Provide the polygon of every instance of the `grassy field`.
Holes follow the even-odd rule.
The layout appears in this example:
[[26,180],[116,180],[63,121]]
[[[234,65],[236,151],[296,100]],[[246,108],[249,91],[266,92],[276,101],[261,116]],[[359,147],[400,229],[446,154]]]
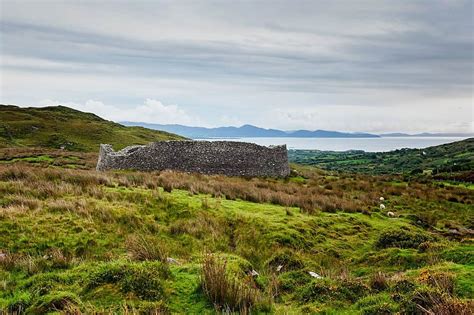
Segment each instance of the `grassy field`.
[[333,152],[329,151],[303,150],[289,150],[289,157],[290,161],[301,164],[312,165],[329,170],[370,174],[391,174],[395,173],[413,175],[424,174],[445,176],[454,175],[467,177],[474,182],[474,177],[472,173],[474,169],[474,138],[470,138],[465,140],[423,149],[405,149],[376,153],[360,151]]
[[394,175],[375,176],[334,173],[307,166],[292,165],[296,170],[289,179],[252,179],[197,175],[172,172],[145,173],[130,171],[99,173],[94,171],[97,154],[47,149],[10,148],[0,150],[0,310],[13,313],[102,313],[145,314],[230,312],[292,314],[308,313],[333,314],[471,314],[474,295],[473,193],[471,187],[432,179],[405,181],[403,177]]
[[140,127],[126,127],[116,123],[105,120],[93,114],[86,113],[62,106],[55,106],[39,108],[22,108],[15,106],[0,105],[0,148],[17,147],[40,147],[52,149],[58,149],[62,148],[68,150],[92,152],[97,152],[100,143],[112,144],[115,149],[120,149],[128,145],[137,144],[147,144],[154,141],[169,140],[181,140],[185,138],[170,133],[152,130]]

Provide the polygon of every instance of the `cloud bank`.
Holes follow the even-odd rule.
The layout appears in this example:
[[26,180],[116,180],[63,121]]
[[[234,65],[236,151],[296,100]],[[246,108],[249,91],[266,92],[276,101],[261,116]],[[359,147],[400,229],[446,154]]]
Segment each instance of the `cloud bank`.
[[[227,3],[210,1],[188,2],[135,2],[81,1],[50,2],[41,0],[33,2],[1,1],[1,62],[0,102],[26,105],[37,104],[39,100],[101,100],[102,104],[113,104],[114,110],[132,115],[136,120],[145,121],[166,115],[171,123],[201,124],[211,126],[229,123],[252,123],[263,127],[325,129],[335,126],[340,130],[389,132],[394,131],[472,131],[473,111],[473,1],[360,1],[356,2],[282,1],[273,2],[261,1]],[[148,105],[148,100],[161,100],[161,105]],[[87,102],[78,102],[87,109]]]

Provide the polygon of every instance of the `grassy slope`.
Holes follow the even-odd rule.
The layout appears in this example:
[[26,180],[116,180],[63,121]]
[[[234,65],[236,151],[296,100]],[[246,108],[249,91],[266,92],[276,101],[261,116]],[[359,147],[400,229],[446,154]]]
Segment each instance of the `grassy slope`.
[[336,170],[354,172],[360,172],[370,174],[413,173],[426,171],[433,172],[474,171],[474,138],[470,138],[465,140],[443,145],[431,147],[423,149],[405,149],[388,152],[378,153],[371,153],[358,151],[336,152],[305,150],[293,150],[289,152],[289,157],[292,162],[313,165],[330,170]]
[[[272,313],[324,312],[331,314],[377,314],[413,310],[413,301],[428,292],[448,291],[457,298],[472,299],[474,282],[473,242],[465,228],[474,228],[472,192],[462,187],[441,186],[431,183],[407,183],[396,177],[378,177],[337,175],[300,167],[301,176],[284,180],[246,179],[181,174],[170,172],[156,174],[133,172],[97,173],[86,169],[93,166],[87,154],[41,152],[12,162],[12,152],[6,152],[0,170],[0,252],[7,253],[0,265],[0,308],[26,308],[31,312],[43,313],[57,309],[77,307],[86,312],[103,311],[124,312],[125,308],[145,311],[166,309],[178,313],[210,313],[214,308],[200,288],[201,260],[205,251],[224,256],[239,278],[254,268],[261,274],[252,283],[262,294],[273,295]],[[179,261],[179,265],[133,259],[137,245],[127,245],[130,237],[141,235]],[[385,246],[377,247],[383,233],[394,230],[411,232],[407,249],[385,240]],[[378,198],[385,195],[387,210],[396,212],[397,218],[389,218],[378,210]],[[381,271],[389,285],[377,289],[370,281]],[[454,288],[438,289],[435,279],[450,278]],[[307,271],[316,271],[325,277],[320,280],[311,278]],[[411,241],[419,237],[432,239],[419,246]],[[274,191],[273,204],[262,201]],[[304,205],[317,198],[304,210],[289,203]],[[62,167],[87,168],[83,170],[66,170]],[[327,200],[335,204],[335,208],[325,207]],[[284,266],[280,273],[274,270],[279,263]],[[145,240],[141,245],[151,247]],[[347,209],[342,213],[338,205]]]
[[170,140],[179,140],[184,138],[165,132],[157,131],[139,127],[126,127],[116,123],[104,120],[93,114],[82,112],[62,106],[39,108],[22,108],[15,106],[0,105],[0,147],[34,147],[59,148],[63,145],[67,150],[84,151],[98,151],[99,143],[108,143],[113,145],[116,150],[132,144],[146,144],[153,141]]

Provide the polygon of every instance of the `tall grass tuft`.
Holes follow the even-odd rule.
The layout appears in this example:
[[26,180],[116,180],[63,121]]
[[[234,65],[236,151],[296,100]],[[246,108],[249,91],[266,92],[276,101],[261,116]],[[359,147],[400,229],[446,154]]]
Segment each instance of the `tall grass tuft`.
[[238,312],[242,314],[250,314],[253,309],[266,308],[270,308],[270,302],[262,296],[261,292],[253,285],[253,280],[249,277],[247,281],[238,279],[230,274],[227,269],[227,262],[219,260],[211,254],[206,254],[203,261],[201,281],[203,290],[208,298],[219,312]]
[[162,262],[167,262],[167,251],[165,246],[155,238],[148,236],[138,234],[129,236],[126,241],[126,247],[129,254],[132,259],[140,261],[154,260],[158,260]]

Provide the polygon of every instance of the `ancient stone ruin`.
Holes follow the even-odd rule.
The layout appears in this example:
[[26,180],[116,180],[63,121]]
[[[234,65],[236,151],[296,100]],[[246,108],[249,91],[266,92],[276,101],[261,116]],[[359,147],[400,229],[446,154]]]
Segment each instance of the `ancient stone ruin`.
[[270,177],[285,177],[289,175],[289,169],[286,145],[267,147],[249,143],[229,141],[163,141],[144,145],[130,146],[115,152],[110,144],[101,144],[97,167],[97,171],[131,169],[143,171],[166,170],[174,170],[188,172],[208,174],[221,174],[231,176]]

